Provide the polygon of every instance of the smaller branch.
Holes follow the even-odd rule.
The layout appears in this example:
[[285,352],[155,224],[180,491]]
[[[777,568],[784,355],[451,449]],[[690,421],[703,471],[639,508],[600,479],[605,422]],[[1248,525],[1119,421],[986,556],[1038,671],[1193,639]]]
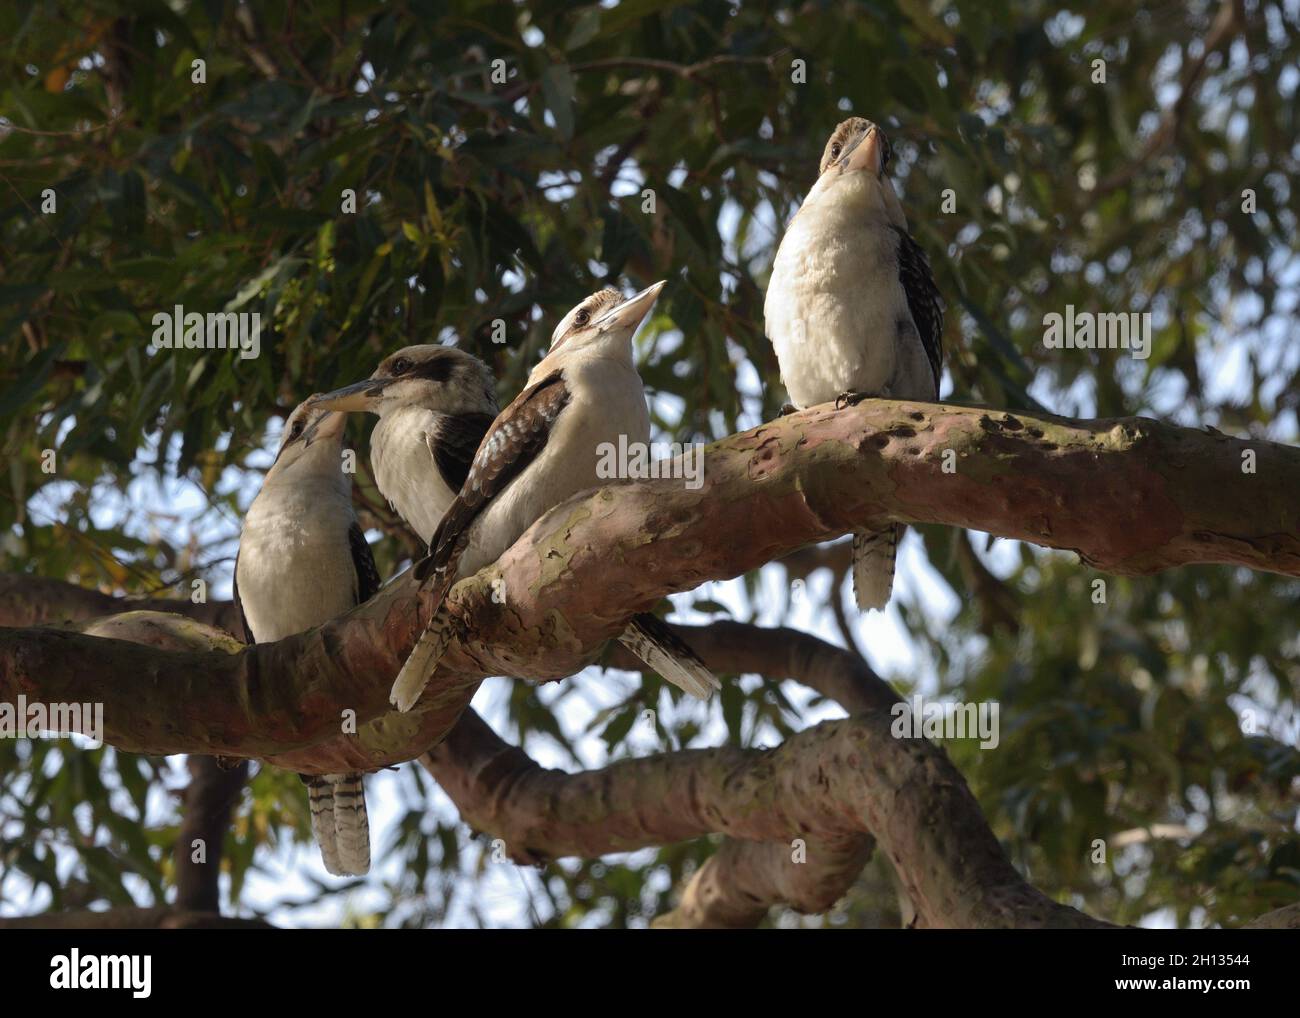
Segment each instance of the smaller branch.
[[197,604],[187,599],[121,597],[58,580],[25,574],[0,573],[0,626],[21,627],[86,621],[132,611],[147,610],[177,614],[223,630],[237,637],[242,629],[231,601],[217,600]]
[[[772,905],[787,904],[809,914],[825,911],[847,892],[872,854],[875,842],[868,834],[853,833],[806,841],[798,865],[790,842],[728,839],[687,884],[679,907],[657,919],[655,924],[684,928],[743,928],[757,926]],[[420,760],[456,804],[466,822],[503,838],[518,861],[536,863],[552,856],[606,854],[600,849],[609,817],[573,802],[573,816],[584,818],[553,843],[538,841],[530,814],[537,808],[553,816],[553,803],[531,803],[526,792],[515,798],[509,791],[549,775],[521,750],[503,742],[473,711],[464,716],[447,740]],[[671,626],[717,673],[755,673],[794,678],[854,711],[893,703],[895,694],[860,657],[817,638],[788,629],[763,629],[726,620],[699,626]],[[630,788],[614,798],[623,824],[641,800]],[[644,664],[620,647],[610,655],[612,667],[642,671]],[[636,847],[682,839],[689,834],[677,828],[671,837],[647,833],[637,839]],[[660,830],[665,818],[641,814],[648,833]],[[587,772],[588,783],[601,781],[597,772]],[[573,792],[578,795],[582,776],[575,776]],[[576,851],[578,841],[586,844],[588,851]],[[646,794],[657,802],[663,791]]]
[[[718,620],[700,626],[671,624],[671,628],[718,674],[759,674],[775,680],[794,680],[838,703],[851,714],[890,707],[899,700],[898,694],[856,653],[835,646],[815,636],[785,627],[764,628],[728,620]],[[644,663],[620,644],[611,650],[608,661],[611,666],[630,671],[644,671]]]
[[1020,631],[1019,613],[1020,606],[1013,590],[1004,583],[985,566],[974,549],[969,531],[956,534],[958,564],[966,587],[973,595],[980,608],[981,629],[986,636],[992,637],[996,629],[1000,627],[1013,636]]
[[[225,836],[248,775],[248,761],[239,761],[228,769],[220,766],[215,758],[191,755],[187,760],[191,781],[184,794],[183,815],[174,850],[177,892],[175,908],[189,912],[220,913],[219,881]],[[201,852],[204,862],[194,862],[195,854]]]
[[[566,854],[587,858],[719,832],[743,841],[775,843],[786,851],[735,849],[715,865],[728,879],[704,872],[671,923],[752,920],[759,902],[794,895],[806,903],[831,901],[844,891],[843,876],[852,860],[851,836],[873,836],[886,853],[917,912],[917,926],[991,928],[1105,927],[1109,925],[1055,902],[1027,883],[1009,862],[962,777],[942,751],[924,740],[894,738],[890,712],[873,711],[799,732],[773,751],[731,747],[684,751],[613,763],[603,768],[572,774],[542,769],[517,748],[505,745],[478,716],[467,711],[445,742],[420,759],[472,825],[503,839],[511,859],[533,865]],[[813,866],[803,875],[790,854],[802,838]],[[735,877],[736,894],[726,886]]]

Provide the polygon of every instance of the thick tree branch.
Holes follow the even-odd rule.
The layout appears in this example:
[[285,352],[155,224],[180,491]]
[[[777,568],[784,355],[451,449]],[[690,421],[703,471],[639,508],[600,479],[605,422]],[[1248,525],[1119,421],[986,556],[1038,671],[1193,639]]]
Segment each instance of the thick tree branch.
[[[328,713],[320,723],[329,725],[323,737],[301,749],[265,754],[269,762],[302,772],[331,773],[340,768],[373,769],[372,760],[413,759],[441,735],[447,722],[437,711],[426,714],[414,712],[410,715],[385,714],[373,720],[345,726],[336,718],[330,723]],[[180,616],[156,612],[132,611],[95,620],[81,627],[85,635],[132,643],[177,654],[178,660],[198,659],[205,662],[216,653],[234,662],[246,648],[229,635]],[[110,687],[100,701],[106,703],[104,714],[106,741],[115,744],[115,723],[131,723],[129,697]],[[255,724],[260,716],[258,703],[244,697],[234,706],[248,724]],[[229,717],[231,708],[227,706],[218,720]],[[217,731],[214,738],[229,738],[229,733]],[[133,709],[140,712],[142,705],[137,703]],[[255,672],[249,680],[256,683]]]
[[[855,526],[895,521],[949,524],[1074,551],[1098,569],[1134,575],[1196,562],[1223,562],[1300,576],[1300,513],[1291,494],[1300,486],[1300,450],[1264,442],[1251,443],[1140,419],[1087,422],[952,406],[868,401],[849,411],[814,408],[715,443],[706,450],[703,487],[694,491],[666,480],[608,487],[560,506],[541,520],[494,565],[454,589],[447,604],[473,635],[462,648],[481,670],[540,679],[569,675],[584,663],[591,647],[619,631],[628,611],[647,608],[664,595],[751,570],[806,544],[839,536]],[[502,579],[506,604],[492,604],[493,579]]]
[[[867,401],[852,409],[813,408],[715,443],[706,450],[703,487],[694,491],[671,479],[606,487],[553,509],[493,565],[454,587],[446,607],[470,634],[451,646],[415,715],[400,717],[388,712],[386,691],[430,608],[403,577],[366,604],[314,631],[236,653],[172,653],[50,629],[0,630],[0,700],[103,701],[109,742],[129,751],[271,757],[302,770],[368,769],[400,761],[393,746],[432,745],[451,728],[483,676],[501,673],[538,681],[566,677],[588,663],[633,612],[650,607],[666,594],[747,572],[802,546],[890,520],[954,525],[1071,550],[1099,569],[1134,575],[1194,562],[1220,562],[1300,576],[1299,450],[1137,419],[1089,422],[948,405]],[[382,726],[383,746],[338,737],[343,709]],[[505,604],[493,602],[493,579],[502,578]],[[1246,452],[1253,451],[1253,472],[1243,472]],[[317,745],[333,739],[328,755]]]
[[144,598],[121,597],[58,580],[24,574],[0,573],[0,626],[21,627],[90,620],[132,611],[147,610],[179,614],[240,637],[242,628],[232,602],[221,600],[196,603],[186,599]]

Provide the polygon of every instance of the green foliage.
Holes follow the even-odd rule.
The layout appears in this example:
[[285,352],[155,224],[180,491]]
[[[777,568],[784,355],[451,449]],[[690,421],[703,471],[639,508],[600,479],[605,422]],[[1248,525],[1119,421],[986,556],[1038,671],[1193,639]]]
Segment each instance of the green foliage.
[[[888,125],[906,209],[948,300],[946,398],[1098,416],[1142,413],[1294,442],[1300,355],[1286,319],[1295,305],[1294,67],[1300,54],[1294,10],[1257,0],[1193,77],[1218,5],[1104,1],[1071,12],[1047,2],[771,3],[647,0],[575,7],[546,0],[180,2],[38,0],[0,10],[6,60],[0,95],[0,421],[8,469],[0,480],[0,566],[127,592],[187,592],[190,576],[223,582],[272,421],[308,394],[367,375],[381,354],[407,342],[452,341],[488,360],[512,397],[562,312],[597,286],[669,282],[639,349],[657,426],[674,441],[716,438],[774,415],[784,398],[762,327],[762,289],[780,231],[813,178],[825,136],[850,109]],[[931,597],[904,583],[896,615],[919,663],[899,684],[1001,704],[1004,742],[996,752],[949,746],[1014,859],[1047,892],[1118,921],[1235,922],[1294,899],[1300,875],[1295,806],[1296,582],[1205,568],[1109,583],[1105,605],[1091,601],[1092,572],[1068,556],[1027,548],[970,549],[963,534],[925,530]],[[21,909],[158,901],[170,885],[176,770],[122,753],[0,741],[0,878]],[[376,874],[346,916],[355,925],[504,920],[556,925],[640,924],[670,904],[670,888],[713,850],[710,840],[506,877],[420,771],[408,768],[384,786],[400,810]],[[588,734],[560,719],[575,687],[513,688],[500,705],[509,736],[567,766],[647,750],[640,712],[666,702],[654,678],[592,708]],[[293,776],[261,771],[246,792],[228,848],[231,900],[248,913],[324,895],[248,895],[251,877],[276,880],[308,835],[301,790]],[[770,744],[800,726],[807,704],[752,678],[728,683],[711,712],[659,711],[654,745]],[[1154,312],[1152,357],[1043,348],[1042,315],[1065,308]],[[262,355],[149,350],[153,315],[174,307],[261,313]],[[880,922],[897,912],[878,860],[833,921]],[[369,520],[390,533],[376,551],[386,573],[409,554],[372,484],[362,479]],[[749,577],[735,600],[766,623],[794,611]],[[1178,825],[1188,833],[1113,848],[1117,834]],[[1257,712],[1256,735],[1242,735],[1243,710]],[[1110,844],[1104,865],[1091,860],[1094,839]],[[505,320],[508,343],[491,342],[493,320]],[[806,84],[792,83],[793,60],[806,60]],[[643,187],[655,190],[656,213],[643,214]],[[1094,59],[1106,61],[1106,84],[1092,83]],[[1242,213],[1244,190],[1256,192],[1258,212]]]

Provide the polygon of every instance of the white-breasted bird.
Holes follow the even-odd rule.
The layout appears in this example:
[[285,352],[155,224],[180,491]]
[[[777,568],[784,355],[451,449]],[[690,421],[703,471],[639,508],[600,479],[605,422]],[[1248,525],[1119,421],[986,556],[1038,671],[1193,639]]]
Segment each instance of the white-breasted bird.
[[[278,453],[245,517],[235,567],[234,600],[248,638],[257,643],[272,642],[318,626],[372,597],[381,586],[374,559],[352,507],[350,475],[343,470],[342,439],[347,415],[309,407],[305,402],[286,419]],[[307,786],[311,823],[326,869],[333,875],[362,875],[370,869],[369,832],[362,773],[301,776]]]
[[[603,443],[649,443],[649,422],[644,389],[633,360],[632,337],[663,286],[661,282],[626,300],[609,288],[592,295],[569,312],[556,328],[548,354],[533,370],[522,393],[495,419],[478,449],[462,487],[432,537],[430,556],[416,565],[416,577],[435,582],[437,606],[455,581],[494,561],[548,510],[579,491],[609,483],[597,472]],[[701,660],[655,616],[643,613],[634,617],[619,639],[666,679],[693,695],[705,697],[719,684]],[[454,634],[448,613],[437,610],[394,683],[391,700],[402,712],[411,709]],[[342,406],[333,393],[316,399],[320,406]]]
[[[793,404],[800,409],[834,400],[840,405],[870,397],[937,401],[941,374],[943,305],[926,256],[908,232],[907,221],[887,173],[892,150],[882,129],[862,117],[851,117],[838,125],[825,146],[818,178],[785,232],[775,258],[764,307],[766,333],[776,352],[783,381]],[[860,609],[884,609],[891,595],[897,546],[906,528],[899,523],[878,531],[859,530],[853,534],[854,593]]]
[[370,438],[370,454],[376,485],[392,507],[427,545],[443,515],[464,482],[476,449],[498,412],[494,378],[489,367],[473,355],[453,347],[425,344],[405,347],[384,358],[369,378],[313,398],[312,406],[346,411],[375,413],[379,418]]

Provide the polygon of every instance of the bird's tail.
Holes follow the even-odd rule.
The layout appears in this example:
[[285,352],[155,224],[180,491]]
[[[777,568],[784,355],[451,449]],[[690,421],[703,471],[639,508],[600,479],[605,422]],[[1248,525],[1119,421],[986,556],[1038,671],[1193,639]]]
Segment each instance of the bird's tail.
[[451,617],[444,611],[439,611],[422,634],[398,674],[390,692],[390,703],[403,713],[409,711],[419,698],[454,635]]
[[370,864],[369,829],[362,773],[301,776],[307,787],[309,809],[313,833],[319,846],[324,864],[329,873],[339,876],[359,876],[368,872]]
[[852,551],[853,584],[856,602],[860,610],[884,610],[889,601],[892,591],[897,549],[906,528],[901,524],[892,524],[884,529],[876,531],[858,531],[853,534]]
[[620,642],[660,675],[689,694],[707,700],[714,690],[720,688],[720,683],[704,663],[687,644],[674,634],[664,622],[656,616],[644,613],[634,616],[620,637]]

